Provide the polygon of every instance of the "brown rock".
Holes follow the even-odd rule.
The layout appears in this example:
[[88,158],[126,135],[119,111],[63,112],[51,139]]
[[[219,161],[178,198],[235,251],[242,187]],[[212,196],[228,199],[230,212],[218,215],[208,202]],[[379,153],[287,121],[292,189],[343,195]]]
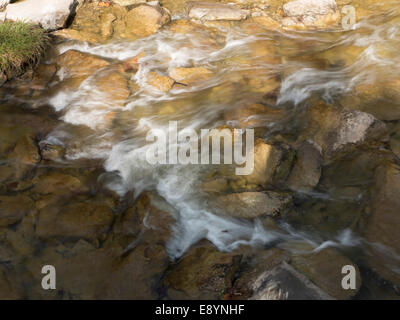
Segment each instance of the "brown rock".
[[23,196],[0,196],[0,227],[4,227],[7,226],[12,225],[22,220],[25,215],[35,210],[34,203],[29,197]]
[[171,267],[165,278],[164,283],[169,288],[168,293],[169,297],[173,299],[216,299],[220,298],[224,291],[231,288],[235,273],[238,269],[241,259],[241,255],[233,253],[222,253],[210,246],[199,246],[201,247],[192,248],[185,257],[184,257],[175,265]]
[[71,201],[67,204],[60,208],[60,204],[46,206],[40,210],[36,231],[38,236],[43,239],[56,238],[66,238],[94,240],[104,238],[110,226],[113,219],[113,213],[109,205],[104,201],[95,201],[91,199],[87,202],[75,202]]
[[399,195],[400,189],[400,166],[389,163],[378,168],[376,172],[375,181],[374,185],[371,191],[371,216],[369,217],[368,224],[365,234],[365,238],[369,242],[371,253],[367,256],[367,260],[372,269],[380,275],[384,279],[399,287],[400,285],[400,276],[395,268],[398,264],[400,253],[400,242],[398,229],[400,225],[400,216],[399,212],[400,204],[400,199]]

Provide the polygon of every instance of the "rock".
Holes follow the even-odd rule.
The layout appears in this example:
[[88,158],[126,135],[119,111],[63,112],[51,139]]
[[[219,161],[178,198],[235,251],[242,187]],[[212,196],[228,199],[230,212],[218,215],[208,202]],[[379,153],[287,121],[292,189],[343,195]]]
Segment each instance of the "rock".
[[69,50],[57,57],[56,62],[57,65],[64,78],[71,77],[81,77],[90,75],[99,69],[109,65],[109,62],[103,59],[90,54],[85,53],[75,50]]
[[37,176],[34,180],[34,191],[41,196],[50,195],[54,197],[62,195],[64,196],[66,195],[78,193],[85,193],[89,191],[88,187],[87,187],[77,178],[71,175],[65,174],[57,170],[55,171],[51,171]]
[[25,196],[0,196],[0,227],[4,227],[12,225],[21,221],[24,216],[35,209],[34,207],[34,203],[29,197]]
[[260,218],[268,216],[274,217],[278,215],[291,204],[292,197],[288,194],[271,191],[266,191],[264,192],[249,192],[235,193],[218,197],[216,201],[212,201],[210,208],[220,213],[237,218]]
[[[343,300],[351,299],[353,297],[357,294],[361,286],[361,278],[358,266],[346,257],[342,255],[336,250],[332,248],[327,248],[320,251],[307,254],[301,254],[293,256],[290,262],[291,266],[311,280],[311,281],[328,294],[336,299]],[[342,280],[344,276],[342,273],[342,268],[347,265],[355,266],[356,272],[356,289],[345,290],[342,286]],[[306,249],[308,245],[304,244],[304,249]]]
[[240,106],[236,108],[224,111],[224,120],[236,128],[253,128],[267,126],[272,123],[282,120],[286,117],[286,113],[284,110],[270,107],[265,105],[259,104],[253,104],[245,106]]
[[281,20],[284,27],[305,29],[310,27],[313,28],[326,27],[333,24],[337,24],[339,22],[340,16],[335,0],[295,0],[287,3],[283,5],[283,12],[285,17]]
[[270,300],[331,300],[331,297],[315,285],[308,279],[288,264],[289,256],[282,250],[273,248],[262,252],[256,255],[240,272],[229,295],[230,299]]
[[40,153],[42,158],[42,160],[53,161],[61,161],[64,159],[65,155],[65,147],[61,145],[51,144],[45,141],[40,141],[42,142],[39,142]]
[[0,12],[0,20],[9,20],[18,21],[16,20],[26,21],[41,25],[45,29],[52,30],[64,27],[68,19],[74,11],[76,2],[73,0],[25,0],[23,1],[19,1],[15,3],[9,4],[3,12]]
[[126,27],[129,32],[139,37],[145,37],[150,35],[156,32],[164,25],[170,21],[170,16],[168,12],[164,9],[158,6],[141,5],[129,11],[126,16]]
[[347,108],[359,110],[368,113],[372,115],[380,120],[391,121],[400,119],[400,112],[398,105],[400,102],[400,82],[398,79],[392,80],[380,79],[372,84],[362,84],[358,85],[351,91],[347,93],[340,100],[341,105]]
[[0,269],[0,299],[3,300],[19,300],[24,298],[22,287],[17,284],[18,280],[18,275],[14,272],[1,266]]
[[195,67],[193,68],[174,68],[170,71],[169,75],[172,79],[181,84],[188,85],[193,85],[197,83],[198,82],[206,80],[212,77],[213,73],[213,72],[203,67]]
[[73,29],[62,29],[54,32],[52,34],[58,37],[65,39],[71,40],[82,41],[92,43],[99,43],[103,41],[103,39],[101,35],[96,34],[88,32],[75,30]]
[[7,76],[4,74],[5,73],[1,71],[0,74],[0,87],[8,80]]
[[98,102],[103,101],[106,107],[117,108],[121,108],[125,106],[126,101],[130,95],[130,91],[128,85],[128,81],[125,76],[125,75],[120,72],[116,72],[112,70],[108,71],[100,74],[94,79],[94,83],[98,90],[101,94],[101,99],[97,99],[100,101]]
[[99,239],[103,239],[108,231],[113,219],[113,212],[109,205],[104,201],[90,199],[89,201],[81,202],[71,201],[60,208],[59,203],[49,205],[40,209],[36,231],[38,236],[43,239],[60,238],[84,239],[93,241]]
[[385,139],[386,131],[385,124],[375,118],[371,115],[363,112],[334,107],[324,103],[320,102],[313,105],[308,111],[307,117],[308,122],[306,131],[302,134],[299,141],[303,141],[309,139],[314,141],[322,149],[322,153],[325,159],[329,158],[339,151],[346,147],[353,147],[365,143],[369,141]]
[[249,14],[249,11],[240,9],[232,5],[213,2],[189,2],[188,7],[189,13],[189,17],[193,19],[213,21],[218,20],[243,20],[247,18]]
[[400,214],[399,216],[400,200],[399,194],[400,190],[400,167],[392,162],[379,167],[376,171],[375,180],[371,192],[371,212],[366,230],[364,235],[369,244],[370,249],[370,253],[367,257],[367,261],[370,267],[382,278],[390,282],[400,288],[400,276],[396,269],[400,254],[400,238],[398,230],[400,223]]
[[18,140],[16,145],[14,149],[11,153],[9,157],[10,158],[15,160],[21,164],[30,165],[34,165],[38,163],[41,159],[38,147],[36,143],[33,138],[29,135],[25,135],[25,136]]
[[158,72],[149,72],[147,75],[147,83],[152,86],[158,90],[162,92],[168,92],[172,87],[175,82],[174,80],[167,76],[160,75]]
[[220,252],[214,247],[202,245],[202,246],[193,248],[176,264],[171,266],[164,280],[164,285],[168,288],[167,295],[172,299],[199,299],[204,300],[219,299],[225,291],[231,287],[235,274],[239,267],[242,255],[233,253],[224,253]]
[[113,28],[113,22],[117,19],[116,16],[111,13],[110,13],[103,15],[101,18],[101,36],[106,39],[112,36],[114,31]]
[[35,69],[32,81],[30,83],[30,87],[36,90],[42,90],[46,89],[48,85],[53,78],[56,73],[57,69],[55,64],[41,64]]
[[127,6],[139,4],[146,3],[146,0],[112,0],[113,3],[122,6]]
[[297,151],[296,158],[295,162],[287,182],[288,185],[291,190],[302,191],[311,191],[318,183],[320,179],[322,170],[322,159],[321,152],[317,146],[311,142],[305,141],[299,147]]

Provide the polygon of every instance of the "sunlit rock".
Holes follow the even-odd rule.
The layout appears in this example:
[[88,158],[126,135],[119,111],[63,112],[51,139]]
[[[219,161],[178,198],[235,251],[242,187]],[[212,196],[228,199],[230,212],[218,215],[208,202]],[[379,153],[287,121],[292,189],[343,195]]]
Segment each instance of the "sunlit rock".
[[9,4],[3,12],[0,12],[0,20],[6,19],[15,21],[19,20],[32,22],[32,23],[41,25],[45,29],[53,30],[64,27],[68,19],[75,9],[76,0],[24,0]]
[[157,72],[149,72],[147,75],[147,83],[149,84],[158,90],[162,92],[168,92],[172,87],[175,81],[169,77],[168,76],[164,76],[160,74]]
[[186,85],[192,85],[198,82],[206,80],[212,77],[213,73],[213,72],[203,67],[194,67],[192,68],[174,68],[170,71],[169,76],[178,83]]
[[283,11],[284,17],[282,20],[282,24],[284,27],[300,29],[315,28],[322,28],[339,23],[340,15],[335,0],[295,0],[287,3],[283,5]]

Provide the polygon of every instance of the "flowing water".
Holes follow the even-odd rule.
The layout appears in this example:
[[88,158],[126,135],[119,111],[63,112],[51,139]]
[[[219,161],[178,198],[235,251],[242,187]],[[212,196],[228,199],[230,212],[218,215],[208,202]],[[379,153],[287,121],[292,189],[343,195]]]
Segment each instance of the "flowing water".
[[[83,81],[77,88],[68,85],[63,69],[59,70],[48,88],[39,91],[15,81],[2,88],[1,118],[10,112],[33,114],[56,123],[47,135],[40,138],[40,142],[62,146],[67,151],[64,158],[48,168],[80,168],[88,163],[100,163],[105,170],[96,177],[101,184],[123,197],[138,197],[143,191],[150,191],[163,199],[176,219],[172,235],[167,244],[168,253],[172,259],[179,258],[193,245],[206,238],[222,251],[232,251],[244,245],[259,247],[284,244],[285,250],[297,250],[286,244],[298,241],[308,242],[316,252],[327,247],[335,247],[345,251],[357,261],[360,254],[368,254],[368,242],[352,230],[352,224],[338,222],[333,228],[321,220],[321,228],[295,223],[284,215],[272,229],[257,220],[235,219],[216,214],[206,202],[216,195],[204,192],[202,185],[215,166],[199,165],[149,164],[144,156],[153,143],[145,141],[149,129],[159,129],[168,133],[170,121],[177,121],[179,133],[188,128],[197,130],[238,125],[247,120],[256,130],[256,135],[272,142],[294,143],[303,129],[304,111],[308,103],[317,97],[335,105],[344,97],[352,95],[352,90],[363,84],[373,84],[378,87],[389,81],[398,79],[400,72],[400,8],[398,3],[385,3],[384,7],[378,4],[371,6],[380,13],[358,22],[351,31],[269,31],[248,23],[216,28],[198,28],[189,33],[176,33],[167,28],[149,37],[130,42],[126,41],[95,45],[77,42],[60,42],[46,59],[49,64],[59,55],[73,49],[98,56],[112,63],[145,53],[138,63],[139,69],[130,80],[132,92],[126,103],[117,105],[105,94],[104,85],[109,89],[118,86],[111,81],[98,86],[96,80],[100,73],[109,71],[100,69]],[[368,202],[367,190],[371,187],[371,178],[355,174],[356,180],[349,184],[335,187],[354,190],[334,193],[331,189],[318,187],[312,192],[294,193],[296,212],[314,212],[319,205],[340,219],[347,214],[358,214]],[[202,66],[214,72],[211,78],[191,86],[176,85],[167,93],[160,92],[146,82],[147,74],[152,71],[167,73],[174,67]],[[248,119],[230,119],[224,115],[231,111],[254,103],[261,103],[284,115],[278,119],[266,114],[245,115]],[[323,172],[323,178],[334,180],[335,176],[347,176],[352,174],[350,166],[339,165]],[[390,117],[384,119],[388,125],[395,126],[398,122]],[[17,123],[16,128],[26,126],[30,123]],[[111,111],[113,118],[112,124],[107,116]]]

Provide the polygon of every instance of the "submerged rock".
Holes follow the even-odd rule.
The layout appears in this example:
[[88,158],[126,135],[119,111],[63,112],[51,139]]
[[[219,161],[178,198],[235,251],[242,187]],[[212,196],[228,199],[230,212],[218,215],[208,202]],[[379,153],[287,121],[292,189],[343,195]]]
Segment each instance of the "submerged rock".
[[398,267],[400,258],[400,233],[398,232],[400,225],[400,216],[399,212],[400,204],[400,167],[393,163],[388,163],[378,168],[376,172],[375,181],[374,185],[371,190],[371,212],[366,230],[364,235],[369,244],[370,249],[370,253],[367,257],[367,261],[371,268],[382,278],[390,282],[400,288],[400,275],[398,271]]
[[74,11],[76,2],[75,0],[25,0],[23,1],[19,1],[15,3],[9,4],[3,12],[0,12],[0,20],[9,20],[18,21],[16,20],[26,21],[41,25],[45,29],[52,30],[64,27],[68,19]]
[[167,76],[162,75],[157,72],[149,72],[147,75],[147,83],[149,84],[158,90],[162,92],[168,92],[172,87],[175,82],[174,80]]
[[35,210],[34,203],[29,197],[25,196],[0,196],[0,227],[4,227],[12,225],[21,221],[24,216],[31,212]]
[[189,12],[189,17],[194,19],[203,20],[212,20],[210,21],[219,20],[243,20],[247,18],[249,14],[249,11],[237,8],[234,6],[228,4],[224,4],[213,2],[189,2],[188,6]]
[[198,82],[206,80],[213,76],[213,72],[203,67],[194,67],[192,68],[174,68],[170,71],[169,76],[178,83],[186,85],[193,85],[197,83]]
[[212,204],[211,208],[222,214],[223,214],[237,218],[260,218],[270,216],[274,217],[278,215],[291,204],[292,199],[290,194],[271,191],[266,191],[264,192],[249,192],[235,193],[218,197],[215,201],[209,202]]

